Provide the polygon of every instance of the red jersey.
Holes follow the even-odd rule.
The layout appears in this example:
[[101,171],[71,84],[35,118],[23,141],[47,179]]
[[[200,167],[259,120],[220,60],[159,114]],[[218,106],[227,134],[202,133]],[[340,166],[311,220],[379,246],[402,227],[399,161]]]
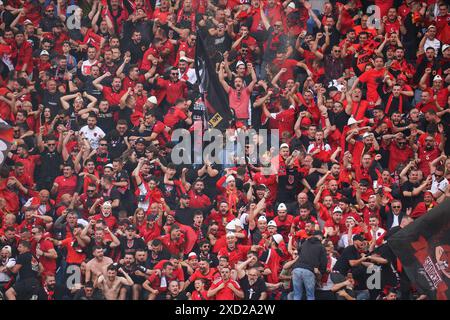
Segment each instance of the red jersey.
[[71,194],[71,195],[75,193],[77,185],[77,176],[73,175],[71,177],[67,178],[63,176],[57,176],[54,182],[58,185],[57,197],[56,198],[56,203],[60,203],[62,195],[67,194]]
[[234,293],[229,287],[228,289],[228,284],[232,284],[236,289],[240,290],[240,286],[239,283],[231,279],[230,278],[227,282],[221,279],[212,284],[210,289],[214,289],[221,285],[223,283],[225,284],[224,288],[223,288],[219,291],[217,293],[214,298],[216,299],[214,300],[237,300],[237,298]]

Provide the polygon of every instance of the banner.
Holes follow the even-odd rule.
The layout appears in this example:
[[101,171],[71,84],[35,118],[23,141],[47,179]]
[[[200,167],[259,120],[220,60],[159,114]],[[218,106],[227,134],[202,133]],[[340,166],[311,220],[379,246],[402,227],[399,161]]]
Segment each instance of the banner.
[[0,119],[0,166],[1,166],[6,158],[10,148],[11,144],[14,140],[13,135],[13,128],[7,123],[4,120]]
[[201,33],[197,33],[197,38],[195,64],[195,68],[199,85],[200,91],[205,99],[206,111],[209,115],[208,117],[210,126],[222,130],[228,128],[233,116],[229,106],[228,95],[223,88],[219,80],[214,60],[211,55],[215,51],[211,50],[209,52]]
[[421,288],[430,298],[440,300],[449,300],[450,296],[450,270],[449,266],[450,254],[450,198],[429,211],[427,213],[396,233],[388,239],[388,244],[396,255],[400,260],[405,271],[409,278],[416,286]]

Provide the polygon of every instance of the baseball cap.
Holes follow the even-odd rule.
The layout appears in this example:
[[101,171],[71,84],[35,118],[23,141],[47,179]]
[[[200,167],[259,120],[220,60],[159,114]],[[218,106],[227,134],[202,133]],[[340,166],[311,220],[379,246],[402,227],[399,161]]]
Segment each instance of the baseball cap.
[[286,143],[284,143],[280,145],[280,149],[285,148],[289,148],[289,145]]
[[187,58],[184,56],[182,57],[181,58],[180,56],[179,61],[183,61],[188,62]]
[[157,101],[157,98],[154,96],[152,96],[148,98],[147,101],[151,103],[155,104],[159,103]]
[[113,169],[113,164],[109,163],[110,164],[106,164],[105,167],[105,168],[109,168]]
[[285,204],[284,203],[280,203],[278,206],[277,210],[287,210],[287,208]]
[[105,202],[104,202],[102,206],[103,208],[107,208],[107,207],[111,208],[112,206],[111,202],[107,201]]
[[198,258],[196,253],[194,252],[190,252],[188,256],[189,261],[191,259],[197,259]]
[[294,2],[290,2],[291,3],[287,6],[290,8],[293,9],[297,8],[296,7]]
[[234,220],[230,222],[226,225],[226,230],[234,231],[235,229],[235,224]]
[[354,234],[353,241],[365,241],[365,239],[362,235],[358,234],[356,234],[355,236]]
[[40,54],[40,56],[45,55],[49,56],[49,55],[48,51],[44,50],[42,50]]
[[366,132],[363,134],[363,138],[365,138],[371,136],[371,133],[370,132]]
[[145,144],[146,142],[144,138],[141,137],[137,139],[135,143],[136,144],[140,143]]
[[344,211],[338,206],[336,206],[333,211],[333,213],[340,212],[341,213]]
[[348,126],[358,123],[358,122],[352,115],[348,120],[347,124]]
[[243,61],[239,60],[236,65],[236,68],[240,66],[241,65],[245,65],[245,63]]
[[433,79],[433,81],[442,81],[443,80],[441,76],[440,75],[436,75]]
[[268,227],[277,227],[277,225],[275,221],[273,220],[272,220],[268,223]]
[[442,47],[442,52],[445,52],[450,46],[450,44],[444,44]]
[[11,246],[7,245],[3,247],[2,250],[5,250],[9,252],[10,255],[12,253],[12,249]]
[[234,176],[231,175],[226,178],[226,183],[228,183],[232,181],[236,181],[235,180]]
[[25,26],[31,24],[33,24],[31,20],[27,19],[24,21],[24,24]]
[[273,234],[273,238],[276,243],[279,244],[283,241],[283,237],[279,234],[275,234],[274,236]]
[[258,219],[258,221],[267,221],[267,218],[264,216],[260,216]]
[[427,30],[429,30],[433,28],[436,29],[436,26],[432,24],[429,26],[428,26]]
[[236,218],[233,220],[231,221],[234,222],[235,226],[240,226],[238,227],[243,228],[243,225],[240,219]]

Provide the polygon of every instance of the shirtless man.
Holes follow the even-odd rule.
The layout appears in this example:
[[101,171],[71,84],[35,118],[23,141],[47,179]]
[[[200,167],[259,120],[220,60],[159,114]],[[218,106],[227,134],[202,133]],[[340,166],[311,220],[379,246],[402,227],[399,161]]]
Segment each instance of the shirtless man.
[[[106,300],[125,300],[126,298],[127,291],[125,286],[131,287],[134,283],[130,277],[121,267],[117,269],[117,264],[112,264],[107,267],[107,272],[106,276],[103,274],[100,275],[98,279],[97,286],[102,291],[104,296]],[[122,273],[124,277],[118,276],[118,271]]]
[[86,281],[92,281],[96,283],[100,275],[107,275],[107,267],[113,263],[112,259],[104,256],[104,252],[102,246],[93,246],[93,252],[94,258],[89,261],[86,265]]

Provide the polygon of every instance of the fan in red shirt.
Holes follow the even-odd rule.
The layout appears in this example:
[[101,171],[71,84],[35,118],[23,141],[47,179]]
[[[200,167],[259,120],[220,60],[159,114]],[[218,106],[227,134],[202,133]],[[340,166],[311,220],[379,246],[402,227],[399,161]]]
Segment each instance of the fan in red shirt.
[[43,273],[50,273],[55,274],[57,265],[56,262],[57,257],[57,253],[54,247],[52,242],[44,237],[44,228],[41,226],[34,226],[32,229],[32,234],[33,238],[32,245],[32,251],[42,265],[43,269]]
[[155,270],[163,270],[163,266],[164,266],[166,262],[170,262],[174,268],[173,273],[173,278],[179,282],[181,288],[182,288],[184,283],[184,278],[185,280],[183,269],[180,263],[180,256],[174,255],[172,255],[169,260],[162,260],[157,263],[153,268]]
[[170,229],[169,233],[160,237],[160,239],[164,247],[173,255],[178,255],[183,254],[185,250],[186,242],[185,236],[182,232],[179,226],[175,224],[173,224]]
[[28,147],[26,144],[22,144],[17,147],[17,154],[12,155],[11,158],[14,162],[18,163],[19,162],[23,164],[24,170],[24,174],[30,177],[34,184],[34,180],[33,180],[36,163],[39,161],[40,157],[39,155],[30,155],[29,152]]
[[104,202],[101,208],[101,213],[93,216],[90,218],[96,220],[94,221],[103,220],[105,222],[109,229],[113,231],[117,229],[118,225],[117,220],[112,214],[112,205],[110,201],[105,201],[107,202]]
[[207,296],[209,298],[217,300],[236,300],[244,298],[244,293],[240,287],[239,283],[231,279],[231,271],[229,267],[223,267],[220,272],[221,278],[213,283],[208,291]]
[[360,82],[367,84],[367,99],[370,103],[374,104],[378,101],[379,95],[377,89],[379,81],[384,81],[388,78],[393,79],[392,75],[388,71],[384,66],[384,61],[383,57],[377,56],[374,61],[374,68],[366,71],[360,76],[355,81],[350,91],[351,93],[355,89]]
[[179,71],[177,67],[172,67],[170,71],[170,78],[167,80],[162,78],[158,78],[154,84],[157,88],[155,94],[158,101],[166,100],[167,104],[172,105],[177,104],[179,100],[187,98],[187,85],[184,79],[179,80]]
[[328,237],[333,243],[336,246],[340,238],[341,233],[345,230],[345,222],[343,222],[343,212],[341,208],[339,207],[335,207],[335,208],[332,215],[330,219],[326,221],[323,228],[324,228],[324,237]]
[[226,236],[227,246],[220,249],[217,255],[219,257],[224,256],[228,257],[229,264],[232,269],[238,261],[242,261],[246,260],[246,254],[251,250],[256,251],[261,247],[257,245],[249,246],[251,245],[238,245],[236,236],[233,232],[229,232]]
[[196,180],[193,184],[193,186],[189,192],[188,194],[190,199],[189,207],[195,209],[204,209],[210,206],[211,206],[211,201],[209,197],[205,194],[203,192],[204,188],[204,184],[203,180]]
[[12,55],[16,57],[17,61],[16,60],[15,71],[24,71],[28,74],[31,74],[33,70],[33,64],[32,53],[33,49],[30,43],[26,41],[25,36],[23,32],[17,32],[15,36],[15,44],[13,47]]
[[162,270],[155,270],[147,279],[143,284],[142,287],[149,292],[148,300],[155,300],[160,294],[164,294],[167,290],[168,285],[171,281],[176,279],[176,276],[174,274],[174,266],[169,262],[165,262],[163,265]]
[[182,127],[184,126],[183,121],[188,125],[192,125],[192,112],[188,111],[191,101],[187,102],[184,98],[180,98],[175,101],[174,106],[170,108],[164,118],[164,125],[172,129]]
[[382,22],[380,32],[381,34],[388,33],[388,34],[395,33],[400,34],[401,18],[401,17],[397,15],[397,9],[393,7],[388,9],[387,16],[382,16]]
[[63,169],[63,175],[56,177],[51,190],[51,194],[56,194],[56,203],[60,203],[61,198],[64,194],[68,194],[72,195],[76,192],[77,184],[77,180],[78,182],[77,176],[73,174],[74,168],[70,165],[65,165]]
[[224,200],[220,201],[218,210],[213,210],[208,216],[205,221],[205,224],[208,225],[213,221],[217,222],[219,229],[216,236],[220,237],[224,236],[226,232],[225,230],[225,226],[230,222],[235,219],[235,216],[230,211],[228,202]]
[[128,91],[122,90],[122,80],[118,77],[114,77],[110,87],[101,85],[102,80],[106,78],[111,76],[111,72],[107,72],[99,77],[95,79],[92,83],[98,90],[102,91],[104,97],[108,102],[110,106],[119,106],[122,96]]
[[[186,288],[192,283],[196,284],[197,280],[201,279],[203,283],[203,287],[207,290],[208,290],[214,279],[214,276],[216,272],[216,269],[210,267],[210,263],[207,259],[203,258],[199,260],[198,268],[189,278],[185,283],[185,288]],[[197,257],[196,255],[192,257]]]
[[430,174],[430,163],[434,160],[440,156],[443,146],[442,143],[437,148],[434,137],[429,134],[425,139],[425,145],[419,145],[418,150],[419,168],[422,172],[425,178]]
[[288,238],[291,228],[291,227],[294,221],[294,216],[287,214],[287,208],[285,204],[281,202],[278,206],[277,211],[277,216],[272,220],[276,223],[277,229],[277,230],[283,237],[283,239],[286,243],[289,242],[289,236]]

